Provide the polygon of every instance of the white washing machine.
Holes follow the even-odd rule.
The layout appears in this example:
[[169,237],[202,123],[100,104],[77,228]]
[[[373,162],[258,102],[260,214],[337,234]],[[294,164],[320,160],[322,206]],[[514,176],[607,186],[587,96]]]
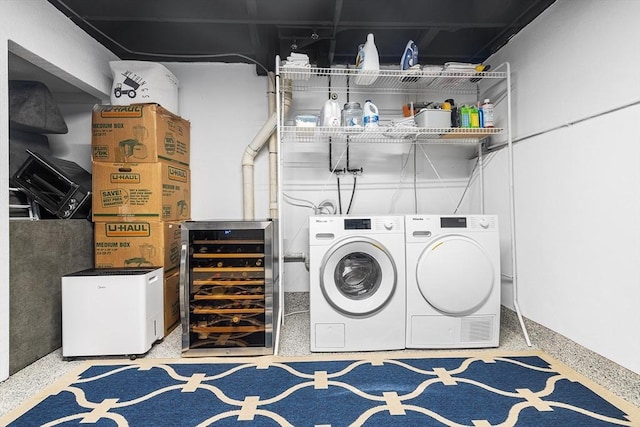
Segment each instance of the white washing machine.
[[405,345],[405,263],[404,216],[328,216],[313,216],[309,218],[310,310],[310,344],[312,352],[369,351],[403,349]]
[[501,276],[498,220],[496,216],[484,215],[450,216],[432,215],[409,215],[405,217],[406,241],[407,291],[406,348],[464,348],[495,347],[499,346]]

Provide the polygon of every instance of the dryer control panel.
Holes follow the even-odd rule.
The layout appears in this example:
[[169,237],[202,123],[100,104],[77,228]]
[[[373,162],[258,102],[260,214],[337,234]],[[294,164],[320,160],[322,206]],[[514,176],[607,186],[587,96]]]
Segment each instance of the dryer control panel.
[[426,238],[444,233],[471,232],[498,232],[498,219],[496,215],[464,215],[452,216],[430,215],[408,215],[405,219],[406,223],[405,225],[407,232],[407,242],[411,242],[415,239],[419,241]]
[[496,223],[495,216],[473,215],[472,216],[440,217],[440,229],[455,228],[467,228],[474,229],[478,228],[487,229],[496,227]]

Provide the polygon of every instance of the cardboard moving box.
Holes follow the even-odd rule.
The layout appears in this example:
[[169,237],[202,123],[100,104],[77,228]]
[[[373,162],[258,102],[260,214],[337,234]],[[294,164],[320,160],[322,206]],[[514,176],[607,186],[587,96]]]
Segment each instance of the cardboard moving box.
[[165,338],[180,322],[180,304],[179,293],[180,277],[179,272],[181,235],[180,222],[98,222],[94,223],[95,268],[110,267],[137,267],[162,266],[164,270],[163,287],[164,309],[164,334]]
[[173,163],[162,162],[150,163],[113,163],[93,162],[93,182],[92,217],[94,222],[101,221],[123,219],[133,220],[144,219],[152,221],[166,221],[185,220],[190,218],[190,169]]
[[107,162],[112,163],[129,162],[136,163],[166,161],[176,162],[188,167],[190,160],[190,122],[170,112],[158,104],[136,104],[128,106],[98,105],[94,106],[92,117],[92,161],[97,162]]
[[96,268],[113,267],[138,267],[161,266],[167,271],[179,266],[180,258],[181,233],[180,222],[147,222],[143,221],[125,222],[112,221],[94,223],[94,256]]
[[165,269],[164,282],[164,331],[165,337],[179,325],[181,320],[180,311],[180,301],[179,296],[180,280],[179,267],[178,267],[168,272]]

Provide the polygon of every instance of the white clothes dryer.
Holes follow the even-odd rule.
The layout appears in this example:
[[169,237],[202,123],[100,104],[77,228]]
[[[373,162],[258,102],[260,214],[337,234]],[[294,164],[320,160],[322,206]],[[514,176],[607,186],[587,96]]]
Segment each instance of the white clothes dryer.
[[406,348],[464,348],[495,347],[499,346],[501,277],[498,217],[489,215],[443,216],[436,215],[409,215],[405,217],[406,241],[407,289]]
[[368,351],[403,349],[405,345],[405,263],[404,216],[313,216],[309,218],[310,314],[310,347],[313,352]]

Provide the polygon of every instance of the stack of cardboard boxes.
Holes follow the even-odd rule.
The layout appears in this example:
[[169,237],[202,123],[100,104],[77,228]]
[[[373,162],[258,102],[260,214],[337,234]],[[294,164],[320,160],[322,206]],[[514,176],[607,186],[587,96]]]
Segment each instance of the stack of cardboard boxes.
[[93,182],[92,215],[95,233],[95,266],[99,268],[106,267],[137,267],[160,266],[164,267],[165,336],[180,323],[179,281],[180,246],[181,242],[180,222],[190,219],[190,123],[157,104],[137,104],[128,106],[98,105],[94,107],[92,119],[92,156]]

